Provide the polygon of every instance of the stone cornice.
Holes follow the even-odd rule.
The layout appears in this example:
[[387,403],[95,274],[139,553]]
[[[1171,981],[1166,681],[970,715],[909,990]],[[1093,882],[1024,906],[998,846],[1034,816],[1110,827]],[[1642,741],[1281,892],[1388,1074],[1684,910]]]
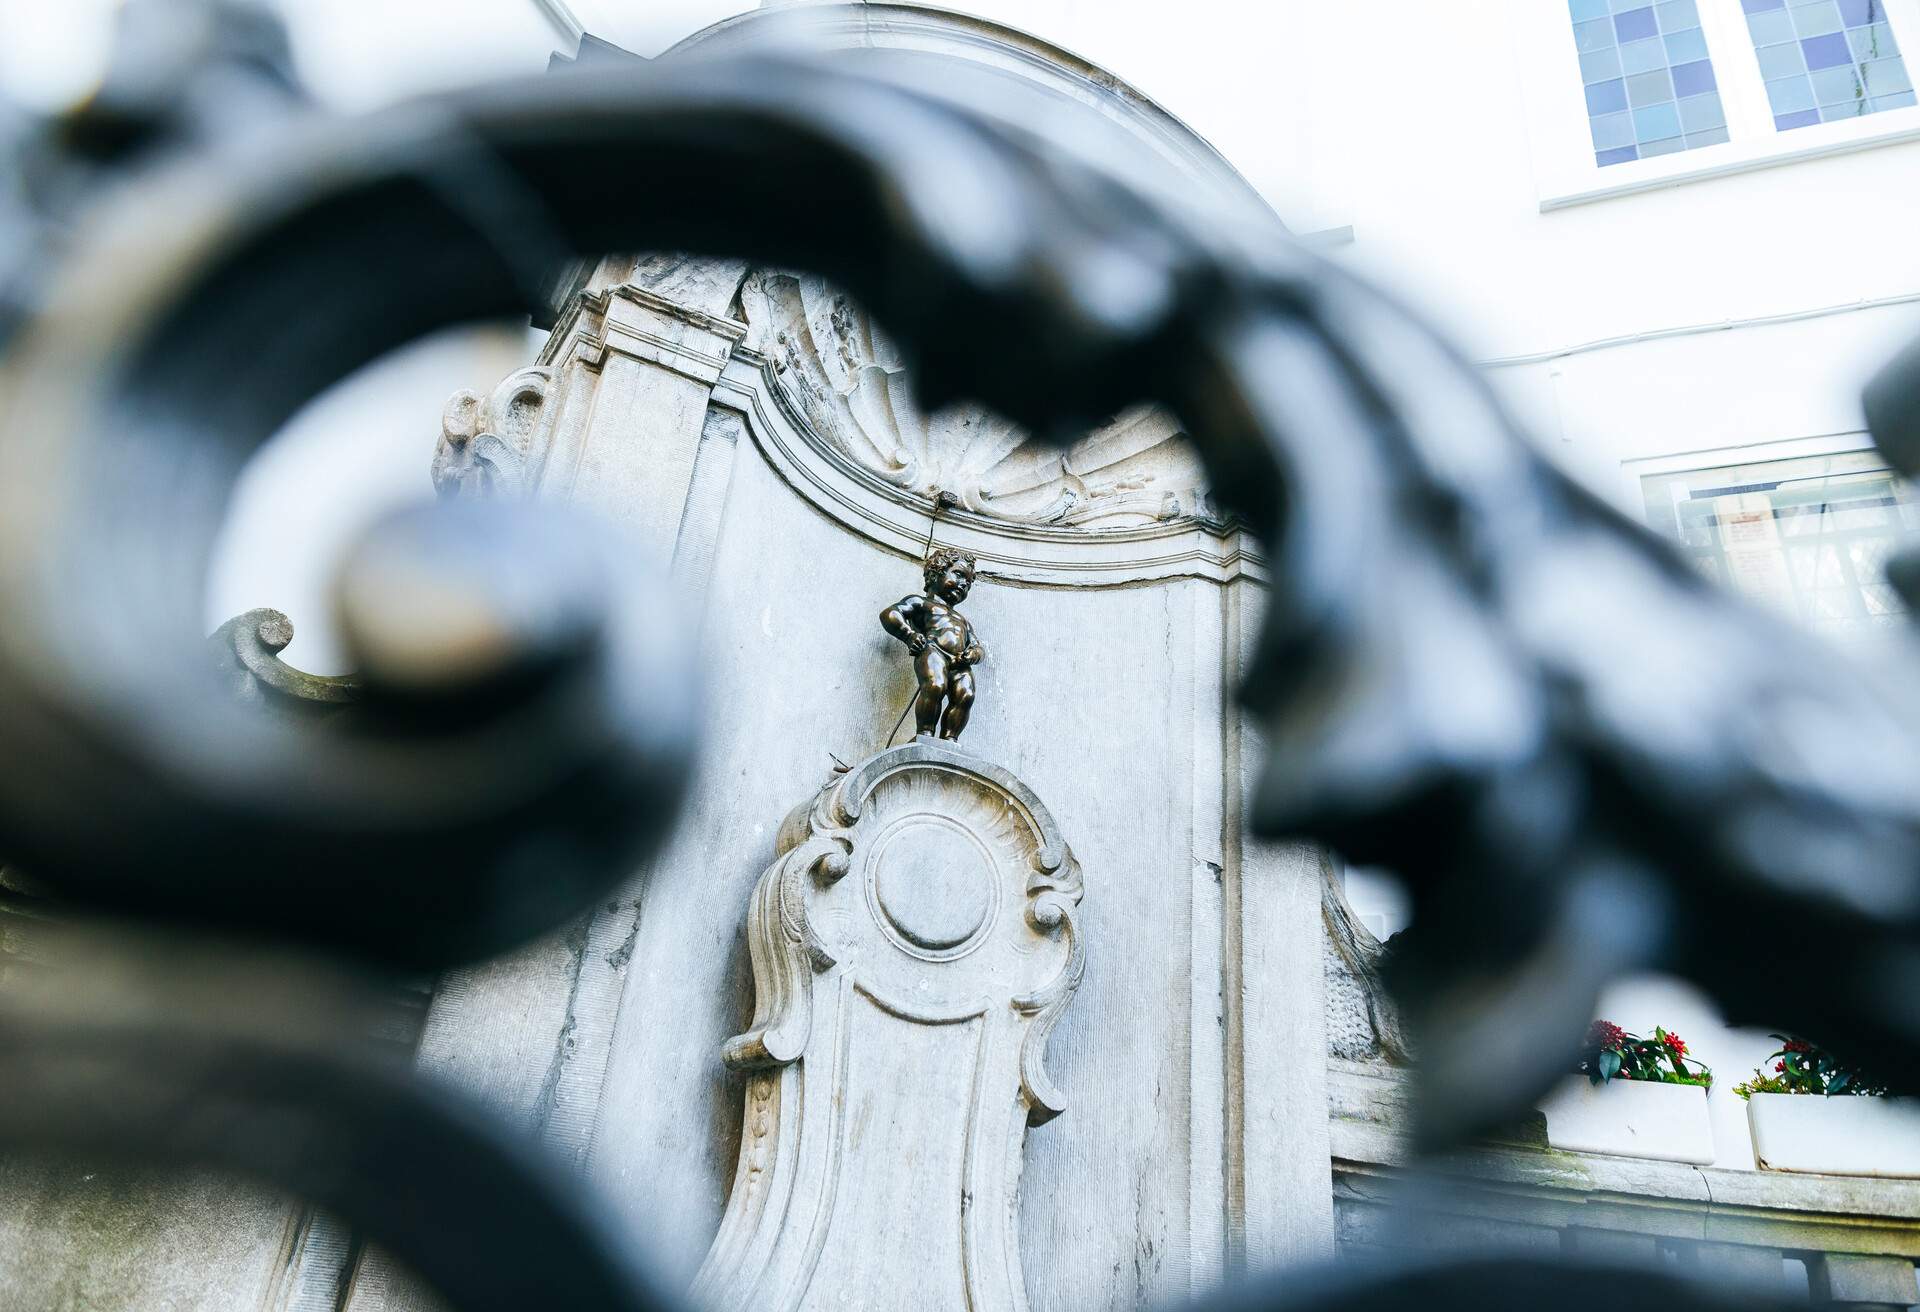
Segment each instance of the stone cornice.
[[625,284],[597,292],[582,292],[561,317],[540,358],[547,364],[562,356],[578,360],[595,370],[603,366],[608,354],[619,354],[655,363],[709,386],[718,379],[736,345],[746,336],[746,325],[681,304],[641,287]]
[[[1002,582],[1075,587],[1110,587],[1186,577],[1224,583],[1243,578],[1265,581],[1264,565],[1253,536],[1234,523],[1190,518],[1155,525],[1095,530],[1006,521],[961,510],[941,511],[936,532],[939,541],[960,547],[976,556],[981,572]],[[876,544],[917,559],[922,553],[936,507],[930,499],[890,483],[841,455],[794,410],[764,355],[739,346],[715,385],[713,404],[741,413],[758,450],[784,482],[822,513]]]
[[[777,377],[778,363],[744,343],[748,325],[684,305],[641,287],[625,283],[597,293],[581,293],[563,316],[540,358],[551,367],[573,360],[597,372],[612,354],[643,360],[712,387],[712,404],[741,415],[757,449],[783,481],[820,512],[870,541],[915,560],[922,554],[936,507],[932,498],[888,480],[849,457],[816,431]],[[1008,519],[960,507],[939,510],[937,537],[974,554],[983,573],[1003,583],[1080,587],[1112,587],[1196,577],[1218,583],[1266,577],[1256,538],[1233,521],[1187,515],[1157,523],[1098,528]]]
[[745,324],[684,305],[642,287],[626,284],[609,290],[601,296],[602,302],[625,301],[656,312],[686,325],[712,334],[733,343],[741,342],[748,332]]

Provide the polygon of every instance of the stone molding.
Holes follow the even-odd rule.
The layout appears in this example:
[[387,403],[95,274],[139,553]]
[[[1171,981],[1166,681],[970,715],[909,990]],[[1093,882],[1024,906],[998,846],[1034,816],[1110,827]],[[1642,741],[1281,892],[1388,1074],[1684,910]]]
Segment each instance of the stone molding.
[[[626,285],[580,294],[536,365],[514,372],[483,399],[469,389],[454,393],[446,408],[432,475],[443,496],[530,493],[542,477],[563,409],[590,411],[592,382],[611,353],[643,360],[712,388],[712,407],[740,416],[757,449],[783,481],[815,509],[878,546],[916,559],[922,554],[937,506],[931,490],[905,484],[852,454],[848,435],[823,435],[782,377],[782,363],[745,344],[750,326],[686,306],[638,286]],[[1256,538],[1233,521],[1185,512],[1102,528],[1043,514],[1013,517],[983,503],[939,509],[938,535],[977,557],[982,574],[1001,582],[1074,587],[1109,587],[1180,578],[1266,580]],[[1183,455],[1175,430],[1164,424],[1112,457],[1116,462],[1144,457],[1170,476],[1164,488],[1071,494],[1100,514],[1169,495],[1182,507],[1203,503],[1203,495],[1180,477]],[[1062,490],[1078,479],[1068,452],[1054,480]],[[1131,417],[1138,426],[1151,429],[1153,416]],[[582,366],[561,376],[555,374],[571,362]]]
[[593,370],[601,368],[610,352],[649,362],[709,386],[717,381],[734,347],[746,336],[746,325],[687,306],[630,282],[600,291],[582,291],[571,311],[559,322],[543,358],[552,358],[555,343],[566,343],[566,358],[577,359]]
[[[1266,579],[1255,537],[1236,525],[1189,518],[1128,528],[1097,530],[999,519],[962,508],[941,511],[937,530],[940,540],[975,555],[982,574],[1001,582],[1080,587],[1110,587],[1189,576],[1224,584],[1243,577]],[[713,394],[714,405],[741,413],[755,445],[778,475],[817,510],[878,545],[916,559],[922,554],[936,508],[932,499],[885,480],[815,433],[779,382],[774,362],[744,346],[736,349]]]
[[718,1308],[827,1306],[855,1291],[913,1288],[922,1305],[1014,1312],[1027,1307],[1016,1221],[1025,1132],[1062,1112],[1065,1100],[1043,1069],[1046,1039],[1084,974],[1085,951],[1073,914],[1084,892],[1079,868],[1042,803],[1012,774],[947,744],[918,738],[840,773],[786,819],[776,840],[777,858],[757,883],[747,917],[756,1001],[752,1025],[723,1048],[727,1066],[746,1073],[744,1132],[728,1210],[693,1290],[701,1303]]
[[1151,407],[1131,408],[1062,449],[1037,441],[1011,421],[975,405],[955,405],[930,414],[918,408],[899,350],[862,308],[816,275],[759,272],[746,277],[739,294],[750,332],[746,343],[769,358],[786,407],[841,456],[893,487],[928,501],[942,496],[984,519],[1100,532],[1193,520],[1222,535],[1228,530],[1206,492],[1199,459],[1171,414]]

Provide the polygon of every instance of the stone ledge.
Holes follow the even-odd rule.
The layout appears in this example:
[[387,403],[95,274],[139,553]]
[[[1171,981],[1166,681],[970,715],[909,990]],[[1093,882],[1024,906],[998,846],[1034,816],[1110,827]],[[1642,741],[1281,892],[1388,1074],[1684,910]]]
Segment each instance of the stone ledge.
[[1920,1181],[1767,1173],[1496,1144],[1423,1164],[1415,1173],[1398,1126],[1407,1098],[1399,1075],[1336,1062],[1330,1080],[1330,1131],[1334,1175],[1361,1202],[1377,1189],[1384,1200],[1400,1179],[1457,1181],[1444,1198],[1444,1210],[1560,1228],[1572,1225],[1703,1241],[1792,1249],[1920,1257]]

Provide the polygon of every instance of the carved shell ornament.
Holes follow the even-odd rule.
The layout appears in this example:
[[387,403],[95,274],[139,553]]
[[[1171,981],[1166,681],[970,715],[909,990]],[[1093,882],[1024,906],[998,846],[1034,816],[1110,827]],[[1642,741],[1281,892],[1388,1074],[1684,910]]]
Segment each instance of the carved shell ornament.
[[900,489],[932,500],[949,491],[968,512],[1007,522],[1101,530],[1217,518],[1204,487],[1200,463],[1172,416],[1150,406],[1129,409],[1063,451],[1034,440],[1011,421],[974,406],[955,406],[928,415],[916,405],[899,351],[865,312],[820,278],[762,271],[749,276],[740,293],[751,345],[773,362],[780,390],[811,428],[843,458]]

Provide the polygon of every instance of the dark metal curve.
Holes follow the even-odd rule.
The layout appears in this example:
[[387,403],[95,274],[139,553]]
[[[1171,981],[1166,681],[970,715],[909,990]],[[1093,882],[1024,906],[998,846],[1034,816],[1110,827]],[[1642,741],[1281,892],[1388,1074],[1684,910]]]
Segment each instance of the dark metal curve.
[[[927,406],[969,396],[1057,437],[1140,399],[1165,402],[1186,421],[1223,500],[1267,535],[1275,588],[1247,693],[1267,724],[1270,767],[1251,815],[1262,831],[1315,837],[1409,877],[1419,930],[1397,961],[1422,1028],[1453,1032],[1462,1053],[1498,1033],[1523,1057],[1520,1069],[1429,1062],[1428,1128],[1442,1140],[1506,1119],[1556,1074],[1604,979],[1655,964],[1702,982],[1736,1021],[1761,1018],[1879,1058],[1890,1083],[1920,1088],[1920,1012],[1886,980],[1920,972],[1920,734],[1911,697],[1869,685],[1821,646],[1709,589],[1667,548],[1572,485],[1535,453],[1465,362],[1392,301],[1271,233],[1201,232],[1090,166],[894,87],[824,66],[745,59],[637,74],[627,68],[507,85],[316,132],[198,201],[192,222],[154,232],[150,273],[131,289],[55,318],[10,390],[55,423],[31,468],[116,535],[67,561],[89,596],[114,595],[107,566],[156,539],[152,488],[166,481],[174,533],[213,522],[234,463],[309,393],[380,351],[436,325],[525,307],[555,252],[671,247],[816,268],[850,289],[903,344]],[[92,619],[85,644],[48,644],[47,589],[10,570],[4,599],[38,617],[5,651],[4,687],[18,704],[45,710],[14,740],[55,756],[77,725],[99,730],[100,750],[60,782],[72,796],[130,801],[140,781],[181,781],[156,809],[78,843],[70,812],[44,825],[14,787],[0,791],[8,840],[109,897],[188,898],[186,881],[152,863],[152,835],[198,820],[189,848],[203,871],[231,872],[258,841],[303,853],[249,891],[236,876],[218,887],[258,898],[255,920],[283,926],[293,887],[370,851],[391,869],[466,868],[498,891],[523,885],[495,849],[532,826],[550,843],[604,815],[624,786],[658,833],[672,782],[654,749],[563,805],[557,788],[511,807],[465,795],[384,808],[374,742],[327,748],[216,724],[197,700],[158,737],[101,724],[100,708],[147,707],[165,690]],[[433,945],[445,954],[535,931],[612,878],[634,830],[609,822],[589,851],[554,863],[578,874],[567,896]],[[1791,933],[1835,967],[1817,994],[1760,966],[1746,936]],[[144,637],[180,626],[202,539],[126,626]],[[342,920],[308,931],[395,953],[424,908],[416,902],[364,934]],[[59,534],[57,519],[6,515],[4,554]],[[413,781],[452,761],[415,740],[393,776]],[[238,382],[225,365],[272,324],[272,352]],[[168,479],[179,452],[210,449],[225,462]],[[208,766],[239,733],[245,772]],[[622,728],[639,735],[663,710],[655,695]],[[92,651],[85,682],[58,657]],[[450,881],[433,907],[460,924]],[[109,380],[103,394],[75,394],[80,376]]]

